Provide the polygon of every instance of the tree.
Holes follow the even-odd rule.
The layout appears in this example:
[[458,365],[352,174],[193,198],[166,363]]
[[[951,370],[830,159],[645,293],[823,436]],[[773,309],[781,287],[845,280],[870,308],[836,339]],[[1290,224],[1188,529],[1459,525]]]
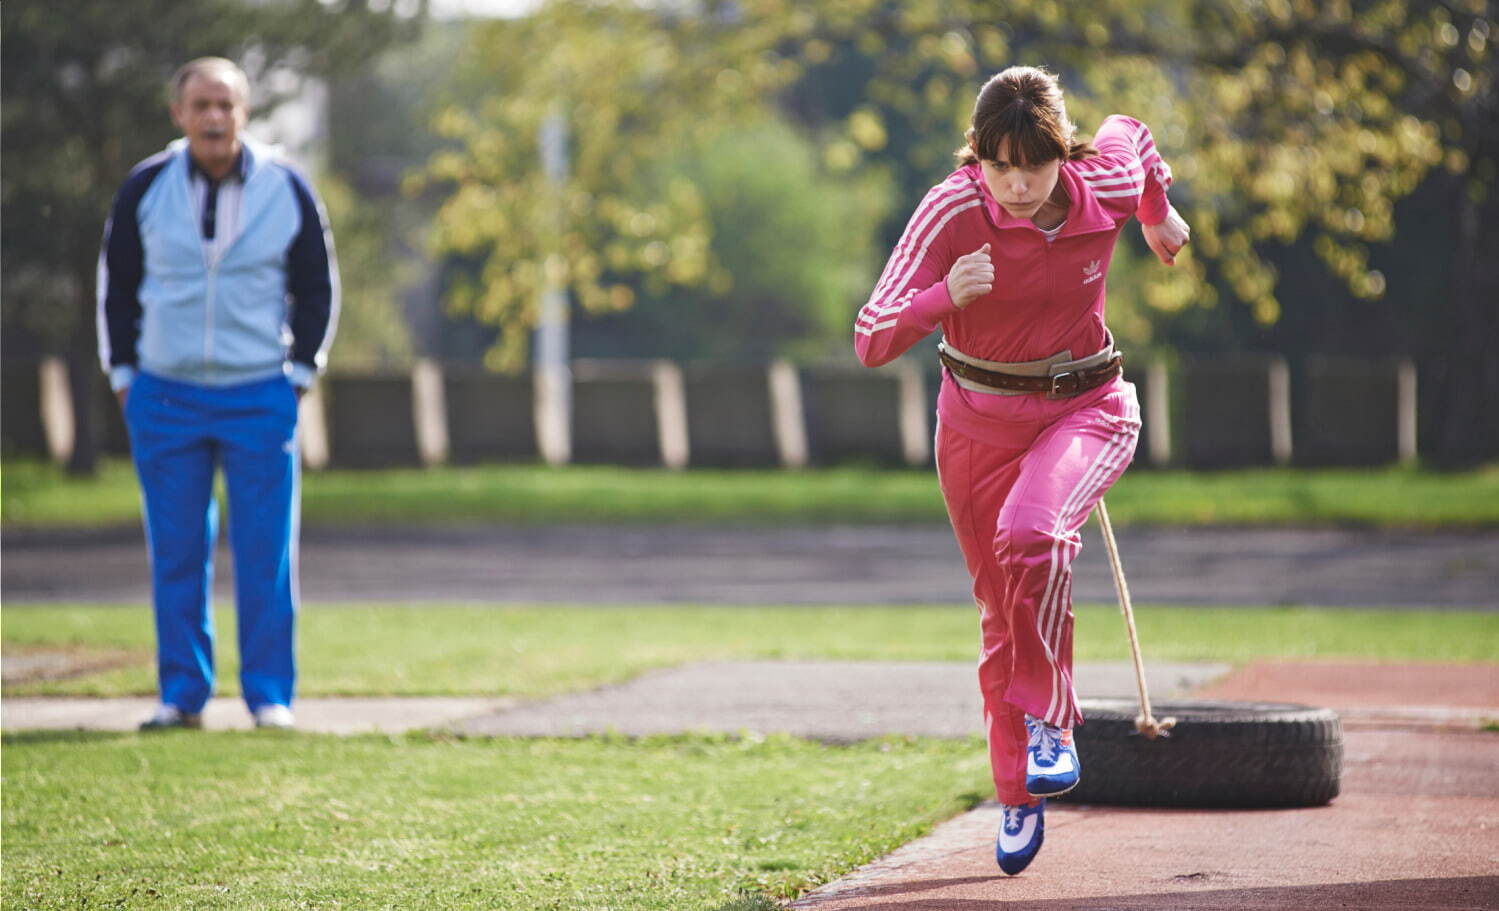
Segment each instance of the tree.
[[703,199],[711,268],[702,285],[659,295],[637,292],[632,310],[579,321],[573,327],[573,348],[580,357],[592,355],[731,360],[760,359],[793,353],[805,356],[847,355],[848,301],[866,293],[878,269],[873,238],[888,209],[889,183],[870,174],[859,180],[827,174],[819,164],[819,147],[784,122],[769,118],[742,123],[706,141],[689,140],[654,165],[649,180],[660,187],[683,178],[691,181]]
[[[1248,326],[1273,327],[1298,288],[1284,284],[1273,263],[1290,247],[1313,250],[1324,271],[1357,298],[1377,301],[1389,289],[1389,276],[1370,266],[1370,246],[1403,269],[1450,276],[1446,292],[1412,303],[1404,351],[1434,364],[1437,389],[1425,397],[1437,458],[1462,463],[1499,455],[1499,341],[1499,262],[1483,252],[1499,249],[1499,117],[1492,37],[1496,5],[1488,0],[1336,0],[1165,0],[1068,5],[1042,0],[995,3],[845,3],[807,8],[776,0],[751,5],[749,15],[786,21],[784,50],[805,63],[804,75],[789,94],[795,110],[843,121],[840,155],[850,162],[873,151],[914,177],[913,194],[931,183],[983,77],[1012,62],[1043,62],[1064,75],[1074,117],[1086,127],[1112,111],[1127,111],[1149,122],[1178,175],[1174,198],[1194,225],[1193,255],[1175,270],[1142,269],[1137,293],[1153,310],[1168,315],[1214,306],[1246,311]],[[1438,210],[1453,223],[1451,257],[1438,262],[1391,252],[1395,238],[1394,206],[1425,183]],[[837,72],[841,82],[832,93],[816,79],[820,70]]]
[[317,188],[326,210],[335,241],[341,286],[341,298],[354,305],[341,308],[329,360],[334,364],[370,367],[409,365],[413,351],[401,307],[400,290],[413,282],[417,270],[413,264],[393,252],[391,236],[397,229],[389,206],[367,199],[340,176],[328,175],[317,181]]
[[[628,275],[676,287],[701,287],[711,271],[701,196],[690,182],[654,201],[631,196],[633,176],[687,128],[712,128],[757,103],[777,103],[823,145],[824,167],[840,175],[888,167],[900,188],[896,199],[914,199],[946,173],[978,87],[988,75],[1014,62],[1043,63],[1062,75],[1073,116],[1086,129],[1114,110],[1149,122],[1179,178],[1172,196],[1194,227],[1194,246],[1176,269],[1139,270],[1138,298],[1166,316],[1216,306],[1243,313],[1242,325],[1270,327],[1281,317],[1287,290],[1273,263],[1288,247],[1309,246],[1322,270],[1355,297],[1377,299],[1390,283],[1369,261],[1369,247],[1391,241],[1395,203],[1445,171],[1446,207],[1457,226],[1449,310],[1421,353],[1455,358],[1440,398],[1440,449],[1459,460],[1499,450],[1491,414],[1499,412],[1499,334],[1495,326],[1496,239],[1495,89],[1489,0],[1108,0],[1082,5],[1046,0],[883,0],[706,2],[681,15],[622,1],[552,0],[527,22],[499,26],[477,45],[495,93],[478,107],[449,110],[438,122],[458,147],[433,159],[429,172],[454,188],[441,222],[439,248],[477,258],[482,271],[453,298],[457,307],[508,329],[501,360],[516,363],[541,279],[550,269],[591,309],[629,306]],[[578,150],[571,177],[557,196],[541,177],[535,149],[536,128],[553,103],[568,111]],[[899,231],[906,207],[897,202],[886,235]],[[546,213],[566,212],[555,230]]]
[[1453,225],[1454,246],[1446,263],[1407,256],[1401,267],[1449,277],[1446,292],[1418,302],[1406,351],[1432,362],[1437,389],[1425,396],[1438,460],[1463,464],[1499,453],[1499,363],[1499,263],[1482,252],[1499,249],[1499,100],[1490,30],[1499,7],[1487,0],[1317,3],[1268,0],[1257,4],[1205,3],[1193,8],[1195,44],[1180,53],[1194,72],[1192,107],[1202,113],[1189,140],[1196,179],[1234,191],[1216,194],[1217,209],[1206,217],[1205,252],[1262,324],[1273,324],[1282,312],[1274,270],[1263,255],[1267,247],[1308,243],[1322,261],[1358,298],[1382,298],[1391,279],[1369,265],[1370,245],[1409,242],[1396,236],[1395,205],[1424,184],[1434,187],[1430,204]]
[[[1018,59],[1047,61],[1070,77],[1074,117],[1087,124],[1111,110],[1128,110],[1150,123],[1177,172],[1180,187],[1173,195],[1194,226],[1194,255],[1185,268],[1146,271],[1140,292],[1153,308],[1168,313],[1218,304],[1247,309],[1254,322],[1269,327],[1280,318],[1287,292],[1272,262],[1280,250],[1304,243],[1355,297],[1373,300],[1386,294],[1388,277],[1369,266],[1369,247],[1395,241],[1394,205],[1427,180],[1441,188],[1440,210],[1455,222],[1456,247],[1445,264],[1406,258],[1403,268],[1450,273],[1449,293],[1417,305],[1437,318],[1420,321],[1408,352],[1451,367],[1433,374],[1441,389],[1429,397],[1437,454],[1447,461],[1470,461],[1499,453],[1499,367],[1499,262],[1482,252],[1499,249],[1499,194],[1496,189],[1499,119],[1491,31],[1496,5],[1482,0],[1443,2],[1256,0],[1092,4],[1072,7],[1043,1],[1004,4],[1002,22],[993,4],[903,5],[899,14],[873,3],[873,20],[820,22],[803,42],[875,50],[893,43],[901,49],[873,67],[866,94],[918,129],[939,128],[941,116],[962,116],[972,92],[955,92],[952,76],[981,76]],[[857,134],[857,109],[848,116],[850,139]],[[917,146],[911,154],[927,161],[935,151]],[[957,112],[942,102],[957,95]]]
[[94,330],[94,281],[101,231],[113,196],[132,164],[164,146],[175,134],[167,112],[169,78],[179,65],[197,56],[221,55],[242,63],[256,88],[251,110],[262,114],[298,90],[300,76],[330,74],[361,65],[370,55],[413,32],[425,11],[425,0],[373,9],[370,0],[271,0],[259,3],[213,0],[184,4],[168,0],[137,0],[126,13],[114,5],[78,0],[18,0],[0,6],[4,43],[0,132],[5,166],[0,181],[0,203],[5,219],[0,262],[5,323],[33,334],[47,351],[63,354],[69,362],[76,429],[70,472],[92,472],[97,451],[95,433],[98,372]]
[[[437,254],[475,265],[452,273],[447,300],[450,311],[500,328],[499,340],[485,358],[492,368],[515,369],[524,363],[538,298],[549,283],[564,287],[586,312],[605,313],[629,309],[638,291],[659,296],[704,285],[714,273],[707,207],[698,186],[683,174],[656,181],[656,166],[692,137],[703,137],[762,111],[765,94],[783,80],[783,70],[774,60],[754,59],[756,32],[717,15],[681,15],[627,2],[552,2],[525,19],[482,25],[456,64],[454,99],[435,116],[433,129],[452,146],[434,154],[408,191],[431,187],[447,194],[436,220],[433,243]],[[560,181],[544,173],[537,142],[543,124],[551,117],[565,122],[569,165]]]

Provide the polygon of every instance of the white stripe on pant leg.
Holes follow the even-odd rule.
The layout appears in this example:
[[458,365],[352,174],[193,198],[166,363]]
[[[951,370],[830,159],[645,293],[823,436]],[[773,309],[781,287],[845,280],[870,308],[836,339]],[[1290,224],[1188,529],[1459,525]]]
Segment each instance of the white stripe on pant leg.
[[[1088,493],[1072,505],[1068,525],[1076,520],[1078,514],[1096,494],[1100,494],[1114,472],[1125,461],[1130,451],[1129,443],[1133,436],[1121,431],[1100,456],[1098,463],[1104,470],[1095,475],[1088,488]],[[1065,578],[1051,611],[1052,622],[1048,631],[1047,640],[1048,650],[1054,655],[1060,652],[1071,588],[1070,566],[1081,551],[1081,536],[1075,542],[1069,541],[1067,547],[1068,569],[1063,572]],[[1052,704],[1048,706],[1048,720],[1052,718],[1060,707],[1056,702],[1066,688],[1059,662],[1055,665],[1056,671]],[[1116,447],[1115,441],[1123,444]]]
[[[1053,653],[1058,655],[1058,660],[1054,665],[1055,674],[1054,691],[1060,699],[1054,699],[1054,704],[1048,706],[1046,721],[1059,727],[1068,727],[1069,713],[1067,709],[1071,706],[1072,687],[1063,672],[1060,657],[1062,643],[1059,638]],[[1070,603],[1071,576],[1070,571],[1060,589],[1059,602],[1064,605]]]
[[1061,682],[1058,657],[1050,630],[1055,625],[1050,618],[1059,612],[1061,604],[1061,581],[1065,574],[1062,567],[1069,564],[1076,553],[1066,554],[1072,547],[1071,542],[1064,540],[1060,532],[1068,520],[1068,516],[1076,511],[1078,502],[1086,502],[1086,496],[1079,496],[1081,491],[1093,489],[1108,453],[1119,442],[1114,438],[1099,453],[1067,499],[1053,526],[1053,542],[1048,587],[1037,613],[1037,631],[1052,671],[1051,692],[1045,717],[1052,716],[1058,698]]
[[[1128,454],[1131,437],[1127,431],[1120,430],[1115,432],[1106,445],[1101,449],[1059,513],[1052,531],[1059,541],[1067,541],[1068,545],[1074,548],[1073,559],[1080,548],[1080,541],[1075,544],[1063,536],[1064,530],[1077,522],[1077,514],[1100,489]],[[1042,629],[1048,641],[1056,624],[1054,619]],[[1056,612],[1051,610],[1048,617]]]
[[[1130,427],[1117,429],[1095,458],[1059,511],[1053,531],[1060,543],[1062,529],[1073,522],[1076,514],[1102,487],[1117,467],[1127,459],[1136,430]],[[1066,596],[1059,590],[1051,590],[1049,582],[1049,590],[1038,615],[1038,631],[1052,663],[1054,673],[1051,698],[1046,714],[1049,719],[1053,716],[1063,683],[1056,655],[1060,645],[1059,636],[1065,616]],[[1069,567],[1081,550],[1080,536],[1076,543],[1068,542],[1069,551],[1067,563]],[[1055,564],[1052,568],[1052,577],[1056,577],[1059,570]],[[1058,549],[1054,544],[1053,560]]]
[[1116,433],[1114,437],[1103,447],[1079,480],[1059,510],[1051,530],[1053,542],[1050,558],[1051,568],[1037,618],[1037,628],[1044,642],[1049,638],[1046,634],[1048,624],[1044,621],[1050,610],[1050,605],[1055,596],[1058,579],[1058,552],[1063,543],[1062,530],[1069,521],[1069,516],[1076,508],[1078,502],[1086,500],[1085,490],[1091,488],[1094,477],[1100,471],[1107,455],[1119,442],[1120,433]]
[[[1053,526],[1052,564],[1048,580],[1048,586],[1036,620],[1038,634],[1047,653],[1053,672],[1051,696],[1045,716],[1049,719],[1053,716],[1059,694],[1061,679],[1059,661],[1052,643],[1055,631],[1060,630],[1060,621],[1052,619],[1061,615],[1061,587],[1058,583],[1062,574],[1057,558],[1059,551],[1064,545],[1070,549],[1074,546],[1062,538],[1062,530],[1071,522],[1071,518],[1110,475],[1112,467],[1120,463],[1120,453],[1127,450],[1128,435],[1123,431],[1116,431],[1107,444],[1101,449],[1064,503]],[[1069,556],[1075,558],[1075,552]]]
[[[1059,643],[1052,641],[1056,638],[1049,634],[1045,642],[1048,653],[1051,657],[1052,685],[1051,696],[1044,717],[1047,722],[1057,724],[1056,717],[1059,704],[1065,701],[1066,682],[1063,673]],[[1062,571],[1063,578],[1058,587],[1052,611],[1065,615],[1067,594],[1070,590],[1070,568]],[[1064,559],[1075,559],[1076,553],[1069,547],[1063,553]],[[1059,622],[1058,629],[1063,625]]]
[[[1080,494],[1069,503],[1066,512],[1060,513],[1054,533],[1060,538],[1068,527],[1080,523],[1078,515],[1108,482],[1113,473],[1128,456],[1130,449],[1130,435],[1120,430],[1100,452],[1088,474],[1086,486],[1079,489]],[[1050,619],[1043,631],[1049,641],[1054,638],[1059,624],[1059,612],[1054,608],[1047,613]],[[1066,539],[1068,547],[1072,549],[1068,566],[1081,550],[1080,536],[1076,542]]]
[[1049,574],[1037,612],[1036,623],[1037,631],[1044,644],[1047,640],[1044,618],[1056,593],[1056,585],[1058,581],[1058,552],[1063,543],[1060,534],[1060,529],[1065,523],[1066,517],[1079,493],[1092,475],[1098,468],[1098,462],[1101,457],[1113,443],[1112,438],[1080,478],[1059,509],[1050,532],[1053,541],[1049,558]]
[[[1048,652],[1052,657],[1052,694],[1044,717],[1048,723],[1059,724],[1056,718],[1059,701],[1063,702],[1067,685],[1062,671],[1060,641],[1058,636],[1047,635],[1046,645]],[[1062,571],[1063,580],[1058,587],[1055,604],[1055,611],[1061,616],[1065,617],[1068,594],[1070,593],[1070,562],[1076,558],[1077,552],[1069,545],[1064,555],[1068,560],[1069,568]],[[1057,624],[1057,632],[1061,630],[1063,623]]]
[[[1080,536],[1076,542],[1068,541],[1064,553],[1067,559],[1067,568],[1059,571],[1065,581],[1058,588],[1057,595],[1048,610],[1048,623],[1043,632],[1048,653],[1053,656],[1053,668],[1054,672],[1052,697],[1046,713],[1048,720],[1053,719],[1058,708],[1057,702],[1066,687],[1057,656],[1061,647],[1061,635],[1065,622],[1071,578],[1070,566],[1082,549]],[[1086,494],[1071,505],[1066,524],[1070,524],[1092,497],[1100,491],[1129,452],[1129,436],[1120,432],[1100,453],[1095,463],[1101,470],[1094,473]]]
[[1037,612],[1036,627],[1044,643],[1046,639],[1042,619],[1049,603],[1054,596],[1057,579],[1057,558],[1058,550],[1062,543],[1059,532],[1067,514],[1079,492],[1097,468],[1097,461],[1114,441],[1112,439],[1095,458],[1094,462],[1078,481],[1061,506],[1051,529],[1052,544],[1049,560],[1050,571]]
[[1061,536],[1061,531],[1080,498],[1081,492],[1091,487],[1091,481],[1100,470],[1107,454],[1119,442],[1117,433],[1100,451],[1088,468],[1079,479],[1059,510],[1052,527],[1053,543],[1050,556],[1051,561],[1047,585],[1037,612],[1036,629],[1053,670],[1052,691],[1045,715],[1049,716],[1054,708],[1058,693],[1057,659],[1050,643],[1048,618],[1055,609],[1054,603],[1058,595],[1059,568],[1062,564],[1058,559],[1059,552],[1065,543]]

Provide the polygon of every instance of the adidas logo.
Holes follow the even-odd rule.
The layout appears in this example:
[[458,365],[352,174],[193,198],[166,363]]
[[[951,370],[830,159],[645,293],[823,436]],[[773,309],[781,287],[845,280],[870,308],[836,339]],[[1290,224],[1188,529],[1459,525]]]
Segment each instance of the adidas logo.
[[1082,267],[1082,272],[1084,277],[1083,282],[1084,285],[1091,283],[1103,277],[1100,260],[1094,260]]

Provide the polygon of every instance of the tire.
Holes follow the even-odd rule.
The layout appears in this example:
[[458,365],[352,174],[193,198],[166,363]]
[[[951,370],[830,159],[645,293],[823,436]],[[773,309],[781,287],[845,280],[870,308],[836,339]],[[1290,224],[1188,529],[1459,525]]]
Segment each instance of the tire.
[[1170,702],[1151,706],[1157,720],[1173,717],[1177,720],[1168,737],[1151,740],[1137,733],[1135,725],[1139,704],[1126,700],[1083,700],[1081,707],[1085,722],[1073,730],[1082,773],[1079,786],[1061,798],[1069,802],[1174,807],[1296,807],[1324,805],[1339,794],[1343,750],[1341,722],[1332,710],[1290,704],[1234,702]]

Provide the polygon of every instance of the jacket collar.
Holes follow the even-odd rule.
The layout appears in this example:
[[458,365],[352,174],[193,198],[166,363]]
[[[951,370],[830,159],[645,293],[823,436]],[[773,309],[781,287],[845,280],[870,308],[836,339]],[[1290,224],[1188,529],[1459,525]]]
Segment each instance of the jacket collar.
[[[223,179],[235,178],[243,183],[247,175],[248,156],[245,145],[241,141],[241,148],[232,167]],[[203,170],[189,152],[186,157],[189,176],[201,176],[212,184],[212,179]]]
[[[1105,211],[1081,178],[1075,172],[1076,162],[1064,162],[1059,171],[1059,178],[1070,199],[1066,222],[1059,237],[1115,228],[1114,219]],[[1030,219],[1011,216],[993,197],[982,175],[981,165],[974,163],[964,167],[979,188],[983,199],[983,208],[992,224],[997,228],[1026,229],[1041,233]]]
[[[239,179],[243,182],[248,182],[249,178],[258,170],[262,162],[266,160],[273,149],[246,135],[241,132],[241,148],[235,167]],[[202,173],[188,151],[188,144],[186,138],[178,138],[169,144],[168,150],[181,157],[189,177]]]

